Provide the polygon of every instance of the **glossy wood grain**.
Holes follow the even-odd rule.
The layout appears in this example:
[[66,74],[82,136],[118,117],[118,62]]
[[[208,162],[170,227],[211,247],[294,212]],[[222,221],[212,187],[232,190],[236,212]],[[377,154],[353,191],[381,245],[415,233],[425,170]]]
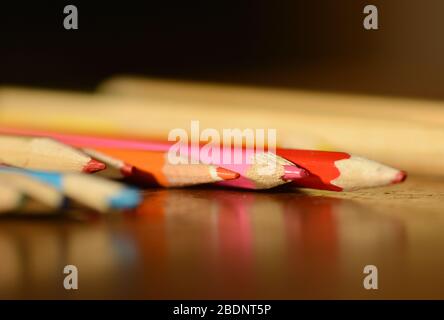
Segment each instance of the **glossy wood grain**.
[[[444,298],[444,181],[414,177],[402,185],[352,193],[340,193],[279,188],[270,192],[248,192],[233,190],[196,188],[171,190],[153,189],[145,192],[145,201],[137,211],[121,215],[76,219],[64,217],[42,218],[1,218],[0,223],[0,298],[126,298],[149,299],[174,298],[272,298],[294,299],[302,298]],[[77,265],[79,273],[79,290],[67,292],[63,287],[63,267],[69,264]],[[379,273],[379,290],[368,291],[363,288],[363,267],[370,264],[377,266]]]

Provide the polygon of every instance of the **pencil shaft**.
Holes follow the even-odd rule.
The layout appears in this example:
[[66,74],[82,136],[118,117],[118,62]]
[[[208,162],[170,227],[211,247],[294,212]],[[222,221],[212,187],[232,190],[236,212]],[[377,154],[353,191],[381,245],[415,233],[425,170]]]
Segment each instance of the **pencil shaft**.
[[137,168],[131,172],[136,175],[139,173],[144,177],[145,182],[166,187],[188,186],[216,182],[223,180],[218,175],[214,166],[200,164],[178,165],[168,164],[167,153],[152,151],[103,147],[87,146],[94,150],[112,158],[121,160],[123,164],[128,164]]
[[23,204],[25,200],[22,192],[16,188],[9,185],[4,181],[0,180],[0,214],[8,213],[17,209]]
[[90,157],[80,151],[49,138],[16,136],[8,135],[0,135],[0,162],[6,164],[24,168],[40,170],[57,170],[73,172],[94,172],[103,169],[104,165],[94,160]]
[[30,177],[30,176],[19,171],[12,171],[5,167],[0,167],[0,179],[6,183],[12,186],[24,194],[33,199],[44,204],[50,208],[60,208],[64,203],[64,197],[62,193],[55,188],[51,186],[36,180]]

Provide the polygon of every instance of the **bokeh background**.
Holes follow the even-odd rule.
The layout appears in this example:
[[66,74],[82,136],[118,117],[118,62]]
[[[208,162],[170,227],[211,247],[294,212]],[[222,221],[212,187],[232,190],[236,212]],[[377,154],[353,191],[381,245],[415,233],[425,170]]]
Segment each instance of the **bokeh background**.
[[[3,3],[0,12],[0,79],[2,83],[48,87],[93,90],[101,80],[115,74],[136,74],[157,77],[216,81],[390,95],[411,96],[439,99],[444,98],[444,40],[441,33],[444,28],[444,2],[440,0],[392,0],[388,1],[366,0],[346,0],[324,1],[319,0],[241,1],[214,0],[210,1],[147,1],[143,2],[125,1],[20,1]],[[379,31],[367,31],[362,27],[363,9],[366,4],[375,4],[379,10]],[[77,5],[79,12],[79,30],[67,31],[63,29],[63,7],[68,4]]]

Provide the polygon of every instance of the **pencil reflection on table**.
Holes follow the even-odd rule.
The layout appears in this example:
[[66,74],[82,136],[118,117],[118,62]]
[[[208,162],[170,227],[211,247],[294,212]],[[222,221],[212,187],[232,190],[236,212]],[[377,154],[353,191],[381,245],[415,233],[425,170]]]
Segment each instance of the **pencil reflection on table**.
[[[319,196],[312,196],[283,189],[271,193],[258,193],[200,188],[188,190],[153,190],[145,192],[143,204],[133,212],[120,216],[81,222],[49,219],[38,221],[31,227],[12,219],[2,221],[5,232],[0,239],[0,255],[8,260],[0,273],[2,279],[9,279],[0,283],[0,295],[7,297],[35,297],[114,298],[120,297],[161,298],[275,298],[328,297],[353,293],[361,282],[363,257],[382,264],[387,263],[378,252],[382,247],[385,255],[398,255],[406,239],[402,223],[395,217],[361,211],[360,205],[350,200]],[[63,289],[63,267],[70,263],[79,268],[81,291],[71,293]]]

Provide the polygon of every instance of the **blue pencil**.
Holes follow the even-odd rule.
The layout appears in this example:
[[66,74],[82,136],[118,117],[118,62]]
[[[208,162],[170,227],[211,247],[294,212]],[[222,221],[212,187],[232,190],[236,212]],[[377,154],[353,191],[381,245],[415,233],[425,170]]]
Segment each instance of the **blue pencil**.
[[85,174],[75,173],[64,173],[40,171],[31,170],[8,167],[2,167],[0,171],[9,171],[26,173],[28,175],[41,182],[43,182],[53,187],[72,199],[82,204],[101,212],[106,212],[111,210],[128,209],[136,207],[141,201],[141,197],[138,190],[117,182],[109,180],[99,177]]

